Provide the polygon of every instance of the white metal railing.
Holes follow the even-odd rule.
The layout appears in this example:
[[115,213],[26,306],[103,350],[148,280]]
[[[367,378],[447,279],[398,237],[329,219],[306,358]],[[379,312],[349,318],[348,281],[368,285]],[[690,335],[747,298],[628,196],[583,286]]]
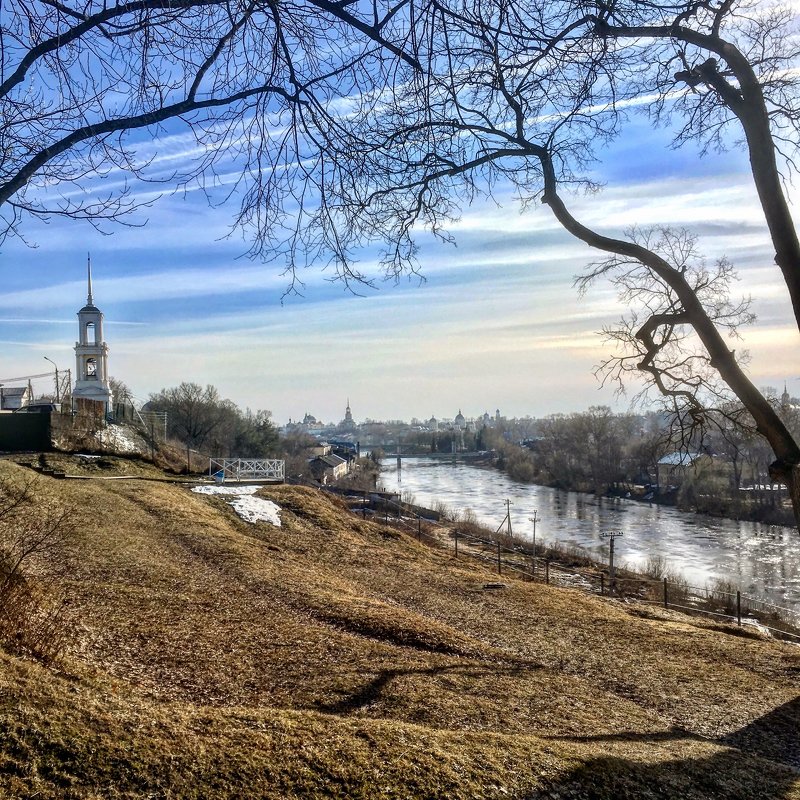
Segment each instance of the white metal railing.
[[267,459],[216,458],[210,458],[209,475],[222,482],[227,480],[238,481],[245,479],[284,480],[284,472],[285,464],[284,460]]

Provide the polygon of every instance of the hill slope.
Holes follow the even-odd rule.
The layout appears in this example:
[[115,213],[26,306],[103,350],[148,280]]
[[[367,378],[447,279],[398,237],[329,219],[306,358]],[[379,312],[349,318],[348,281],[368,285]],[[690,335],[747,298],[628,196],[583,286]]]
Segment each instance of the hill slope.
[[[674,613],[641,611],[575,591],[513,582],[500,591],[483,588],[496,576],[371,522],[358,519],[322,493],[287,486],[261,490],[282,508],[282,527],[245,523],[219,498],[191,494],[186,487],[151,481],[63,481],[41,478],[38,492],[80,509],[81,533],[61,557],[74,559],[67,581],[73,627],[61,672],[0,651],[0,795],[14,797],[526,797],[800,798],[800,749],[798,745],[800,648],[708,629]],[[22,475],[23,468],[0,461],[0,470]]]

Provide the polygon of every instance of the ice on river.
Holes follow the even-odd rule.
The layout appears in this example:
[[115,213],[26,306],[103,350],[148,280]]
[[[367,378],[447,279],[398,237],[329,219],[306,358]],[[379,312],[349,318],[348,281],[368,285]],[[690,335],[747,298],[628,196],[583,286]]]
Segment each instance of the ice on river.
[[668,569],[684,576],[693,587],[713,587],[718,582],[733,584],[748,596],[763,597],[775,604],[800,612],[800,541],[796,529],[685,513],[673,508],[617,498],[602,498],[516,482],[498,470],[424,456],[403,458],[401,470],[388,458],[380,478],[382,485],[432,508],[440,502],[457,511],[471,510],[473,517],[494,530],[503,522],[509,500],[515,538],[531,540],[533,536],[533,510],[537,510],[536,541],[584,548],[601,561],[608,558],[608,541],[599,534],[610,531],[623,531],[625,535],[616,541],[616,562],[644,570],[650,558],[661,558]]

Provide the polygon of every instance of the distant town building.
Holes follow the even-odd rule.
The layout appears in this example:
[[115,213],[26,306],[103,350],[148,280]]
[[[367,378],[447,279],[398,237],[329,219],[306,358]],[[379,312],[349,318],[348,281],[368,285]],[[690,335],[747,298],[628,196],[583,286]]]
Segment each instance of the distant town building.
[[344,433],[351,432],[356,432],[357,426],[353,419],[350,405],[348,397],[347,404],[344,418],[337,427],[337,430]]
[[667,485],[680,486],[690,472],[703,463],[710,463],[712,459],[708,454],[680,451],[668,454],[659,459],[656,464],[656,484],[664,489]]
[[349,465],[347,460],[331,453],[324,456],[318,456],[308,461],[310,470],[315,479],[321,483],[326,484],[345,476],[349,470]]
[[460,409],[454,420],[454,427],[463,431],[466,427],[466,421]]
[[74,402],[91,401],[102,404],[106,415],[112,411],[112,393],[109,382],[108,363],[108,347],[103,336],[103,314],[94,304],[92,290],[92,278],[90,260],[87,264],[87,279],[88,283],[87,304],[78,311],[79,338],[75,345],[76,361],[76,381],[73,391]]
[[784,385],[784,389],[780,397],[780,407],[783,412],[787,412],[795,408],[796,408],[796,404],[791,397],[788,391],[786,383]]

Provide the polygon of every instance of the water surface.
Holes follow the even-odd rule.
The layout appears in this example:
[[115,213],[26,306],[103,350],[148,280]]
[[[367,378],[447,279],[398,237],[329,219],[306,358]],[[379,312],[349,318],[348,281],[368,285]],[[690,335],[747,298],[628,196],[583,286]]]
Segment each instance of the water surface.
[[537,509],[536,539],[579,545],[600,558],[607,558],[608,544],[599,533],[620,530],[624,535],[616,541],[617,563],[625,563],[642,568],[650,555],[663,557],[669,567],[681,572],[692,585],[703,587],[717,580],[729,581],[746,594],[762,596],[777,604],[800,609],[800,534],[792,528],[711,517],[625,499],[605,498],[516,482],[497,470],[441,459],[405,457],[399,472],[394,459],[386,459],[379,484],[389,490],[413,496],[414,501],[429,508],[439,501],[458,511],[471,510],[479,521],[497,529],[506,514],[505,500],[510,499],[514,535],[530,539],[533,533],[532,514]]

